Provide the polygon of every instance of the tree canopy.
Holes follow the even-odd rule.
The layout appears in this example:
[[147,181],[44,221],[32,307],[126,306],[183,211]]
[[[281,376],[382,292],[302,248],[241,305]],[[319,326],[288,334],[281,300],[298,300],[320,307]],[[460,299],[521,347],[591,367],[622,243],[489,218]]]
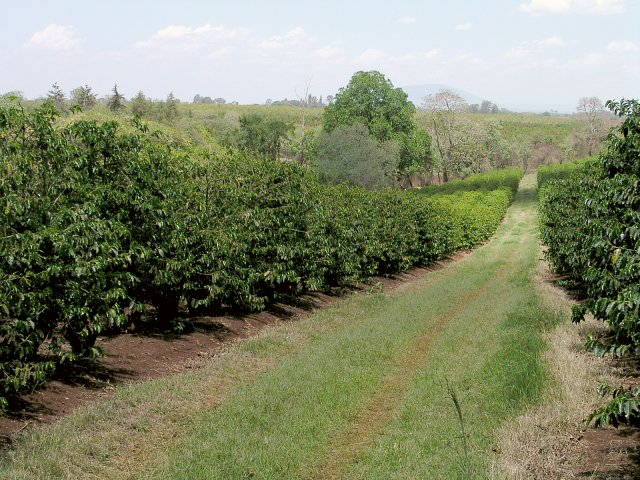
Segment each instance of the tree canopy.
[[398,173],[403,174],[426,170],[431,160],[430,148],[431,144],[430,137],[426,131],[418,129],[414,119],[415,107],[408,99],[407,95],[402,89],[394,87],[391,81],[378,71],[359,71],[353,75],[348,85],[340,89],[330,105],[326,107],[323,117],[323,130],[329,133],[342,126],[361,124],[367,128],[370,135],[379,142],[395,141],[399,146],[395,168]]
[[377,71],[365,72],[361,71],[354,74],[346,87],[341,87],[332,104],[326,107],[323,122],[324,130],[329,132],[342,125],[364,124],[368,129],[371,135],[379,141],[386,141],[394,138],[397,133],[412,133],[415,128],[413,116],[415,112],[415,106],[408,99],[407,95],[402,89],[394,87],[390,80],[386,79],[383,74]]
[[343,125],[330,132],[322,132],[318,139],[317,152],[317,164],[321,179],[326,183],[337,183],[346,182],[353,185],[358,185],[371,189],[391,186],[390,166],[397,154],[397,145],[394,141],[379,142],[370,135],[366,127],[359,122],[352,125]]

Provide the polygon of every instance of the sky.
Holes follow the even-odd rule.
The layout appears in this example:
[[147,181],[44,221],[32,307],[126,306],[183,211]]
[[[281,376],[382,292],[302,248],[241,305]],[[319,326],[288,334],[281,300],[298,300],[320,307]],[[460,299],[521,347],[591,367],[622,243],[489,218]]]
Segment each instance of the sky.
[[426,84],[442,84],[467,91],[504,107],[519,110],[574,110],[580,97],[596,96],[601,99],[640,98],[640,0],[378,0],[272,1],[138,0],[57,0],[0,0],[0,93],[17,90],[30,99],[45,95],[55,81],[66,93],[81,85],[89,85],[100,96],[107,95],[115,83],[128,99],[140,91],[153,98],[164,98],[170,92],[183,101],[191,101],[196,94],[245,103],[263,103],[268,99],[296,99],[307,91],[317,96],[334,95],[359,70],[379,70],[397,87]]

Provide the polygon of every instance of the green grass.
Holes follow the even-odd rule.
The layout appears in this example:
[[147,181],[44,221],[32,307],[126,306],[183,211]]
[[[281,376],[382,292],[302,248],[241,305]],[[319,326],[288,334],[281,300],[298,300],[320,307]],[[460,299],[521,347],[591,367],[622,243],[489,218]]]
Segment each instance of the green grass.
[[[539,255],[536,229],[534,177],[528,176],[493,241],[462,259],[392,292],[353,296],[299,322],[274,328],[233,348],[198,371],[120,389],[115,398],[84,409],[57,424],[28,433],[0,467],[1,478],[219,478],[230,479],[345,478],[382,479],[465,478],[469,468],[477,479],[488,477],[496,428],[539,399],[549,375],[540,357],[545,348],[541,335],[557,318],[542,308],[529,280]],[[463,455],[457,414],[446,387],[448,381],[457,392],[466,424],[469,446],[469,465]]]

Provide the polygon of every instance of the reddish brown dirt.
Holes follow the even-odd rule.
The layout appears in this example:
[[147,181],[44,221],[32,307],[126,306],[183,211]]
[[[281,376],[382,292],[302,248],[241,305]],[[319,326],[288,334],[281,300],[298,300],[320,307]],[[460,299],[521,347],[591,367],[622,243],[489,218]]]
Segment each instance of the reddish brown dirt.
[[[106,356],[97,360],[82,362],[58,371],[56,376],[36,391],[22,395],[7,416],[0,416],[0,448],[11,448],[13,435],[17,432],[42,423],[49,423],[69,414],[82,405],[110,396],[117,385],[152,379],[201,366],[207,358],[215,355],[228,345],[251,336],[268,326],[300,319],[308,315],[315,309],[326,307],[344,296],[337,292],[331,295],[319,293],[308,294],[294,300],[289,304],[276,303],[269,310],[256,314],[237,316],[233,315],[196,317],[190,319],[194,328],[192,332],[182,335],[163,332],[127,333],[112,337],[100,337],[96,344],[105,350]],[[374,279],[370,284],[357,286],[356,290],[365,292],[382,290],[389,291],[428,272],[441,267],[449,261],[437,264],[431,268],[418,268],[391,278],[381,277]],[[462,258],[463,253],[455,256],[451,260]]]
[[[580,454],[584,461],[579,466],[575,473],[577,478],[587,478],[597,480],[623,480],[640,479],[640,428],[633,426],[620,426],[619,428],[607,427],[596,429],[589,429],[581,434],[581,446]],[[640,385],[640,361],[633,357],[627,357],[615,360],[614,371],[618,381],[617,385],[629,388]],[[611,397],[606,397],[602,403],[608,401]]]
[[575,473],[576,478],[582,478],[598,480],[631,480],[640,478],[640,429],[626,426],[615,429],[611,427],[595,430],[588,430],[582,433],[581,443],[584,461]]

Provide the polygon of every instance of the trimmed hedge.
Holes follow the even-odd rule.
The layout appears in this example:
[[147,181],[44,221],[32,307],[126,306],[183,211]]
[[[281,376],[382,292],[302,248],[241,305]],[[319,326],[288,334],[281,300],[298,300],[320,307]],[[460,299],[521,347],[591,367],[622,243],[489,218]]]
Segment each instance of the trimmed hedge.
[[[568,167],[547,169],[542,180],[544,184],[540,191],[540,208],[541,238],[548,247],[547,255],[557,272],[565,276],[585,297],[585,303],[574,308],[574,321],[580,321],[588,311],[610,324],[614,335],[613,346],[620,352],[629,348],[640,353],[640,105],[636,100],[608,103],[609,107],[625,120],[618,130],[609,133],[606,151],[596,160],[587,161]],[[574,170],[567,176],[566,168]],[[551,180],[555,173],[559,180]]]
[[570,162],[559,164],[542,165],[538,168],[537,177],[538,187],[541,188],[550,181],[570,178],[575,173],[579,174],[583,170],[587,168],[587,164],[596,160],[596,157],[585,157],[587,158],[580,159]]
[[[566,166],[549,167],[539,173],[541,239],[548,247],[547,256],[555,269],[580,293],[584,301],[573,308],[573,321],[580,322],[588,311],[611,326],[612,338],[603,342],[590,337],[586,345],[600,355],[609,353],[620,356],[628,352],[640,355],[640,103],[635,100],[624,100],[620,102],[608,102],[607,106],[624,120],[619,129],[608,134],[606,149],[597,160],[589,160]],[[618,388],[602,385],[598,388],[602,395],[611,396],[612,400],[591,414],[587,422],[597,425],[640,422],[640,387]]]
[[101,353],[94,347],[98,334],[119,329],[151,310],[162,328],[175,327],[179,309],[226,306],[248,311],[260,311],[279,296],[349,284],[377,275],[390,275],[416,265],[426,264],[487,240],[502,219],[512,197],[510,188],[430,196],[395,190],[373,192],[344,185],[324,186],[310,172],[296,164],[255,159],[233,151],[221,157],[185,150],[138,124],[127,133],[115,122],[78,121],[57,128],[55,111],[48,104],[28,114],[16,105],[0,108],[0,209],[5,213],[0,222],[0,405],[19,390],[41,383],[59,362]]
[[506,186],[510,191],[513,198],[518,189],[519,183],[523,176],[523,170],[519,168],[508,168],[473,174],[465,179],[455,179],[441,185],[434,185],[428,186],[420,190],[421,192],[429,195],[440,194],[449,194],[464,191],[492,191]]

